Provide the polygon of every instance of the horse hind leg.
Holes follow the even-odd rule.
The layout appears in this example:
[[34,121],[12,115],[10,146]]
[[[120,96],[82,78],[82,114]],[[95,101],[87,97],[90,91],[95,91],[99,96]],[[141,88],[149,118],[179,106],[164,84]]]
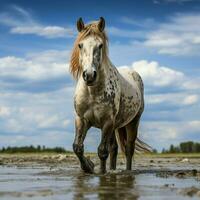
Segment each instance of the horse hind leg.
[[118,151],[118,146],[115,134],[115,132],[113,132],[112,137],[110,141],[109,151],[110,155],[110,170],[115,170],[116,168],[117,157]]
[[126,129],[127,139],[125,146],[126,163],[126,170],[131,170],[132,168],[132,158],[134,154],[135,144],[135,143],[137,136],[139,123],[140,117],[140,115],[137,115],[130,123],[125,126]]

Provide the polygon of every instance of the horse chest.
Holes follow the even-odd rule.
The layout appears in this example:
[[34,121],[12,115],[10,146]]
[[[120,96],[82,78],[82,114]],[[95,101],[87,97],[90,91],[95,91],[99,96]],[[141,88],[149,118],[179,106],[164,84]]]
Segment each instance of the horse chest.
[[114,110],[113,104],[111,107],[111,104],[113,100],[109,100],[107,96],[107,98],[105,98],[105,94],[101,95],[96,97],[86,96],[80,98],[79,96],[76,96],[75,101],[75,109],[78,116],[82,117],[88,120],[94,127],[101,128],[107,119],[112,117],[114,114]]

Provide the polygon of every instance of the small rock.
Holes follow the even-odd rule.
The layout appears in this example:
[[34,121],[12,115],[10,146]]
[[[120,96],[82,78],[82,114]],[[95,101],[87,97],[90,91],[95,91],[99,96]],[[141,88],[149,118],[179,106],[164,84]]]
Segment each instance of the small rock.
[[199,198],[200,196],[200,189],[196,194]]
[[185,158],[180,161],[182,162],[189,162],[189,159],[187,158]]
[[182,177],[186,176],[186,173],[184,172],[179,172],[174,175],[179,178],[184,178]]
[[59,161],[63,161],[66,160],[66,155],[64,155],[60,154],[58,159]]
[[192,175],[195,176],[197,176],[198,171],[195,169],[192,170]]
[[169,187],[169,184],[165,184],[164,187]]
[[174,187],[176,185],[172,184],[164,184],[164,187]]

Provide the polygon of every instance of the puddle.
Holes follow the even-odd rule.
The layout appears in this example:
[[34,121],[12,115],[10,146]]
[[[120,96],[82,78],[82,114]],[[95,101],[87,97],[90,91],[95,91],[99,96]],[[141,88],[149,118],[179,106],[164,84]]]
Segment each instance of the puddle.
[[117,171],[109,172],[105,175],[97,175],[99,174],[88,175],[83,173],[77,168],[56,168],[52,169],[49,167],[42,166],[33,168],[29,166],[27,167],[16,167],[0,166],[0,199],[3,200],[25,199],[38,200],[57,199],[55,200],[72,199],[76,200],[83,199],[96,199],[100,200],[113,199],[139,199],[143,200],[168,199],[182,200],[187,199],[200,199],[197,195],[190,196],[181,192],[187,188],[193,186],[199,188],[200,182],[192,176],[190,177],[178,178],[174,176],[169,176],[166,178],[161,176],[157,176],[157,171],[147,171],[135,172]]

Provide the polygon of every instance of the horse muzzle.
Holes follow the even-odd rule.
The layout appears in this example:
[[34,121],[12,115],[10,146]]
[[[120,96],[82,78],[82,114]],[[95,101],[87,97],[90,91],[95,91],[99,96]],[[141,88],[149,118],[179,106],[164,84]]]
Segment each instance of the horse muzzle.
[[86,72],[88,71],[84,71],[82,75],[83,76],[83,80],[85,81],[88,86],[90,86],[94,85],[97,75],[97,73],[98,72],[94,71],[91,73]]

